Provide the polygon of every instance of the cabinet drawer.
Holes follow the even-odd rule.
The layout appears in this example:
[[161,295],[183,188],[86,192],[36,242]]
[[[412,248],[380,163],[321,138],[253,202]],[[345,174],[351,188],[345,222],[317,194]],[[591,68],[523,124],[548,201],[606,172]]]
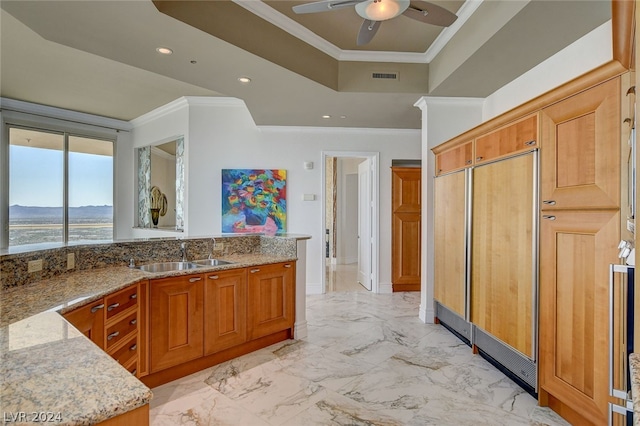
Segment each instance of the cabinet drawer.
[[133,375],[137,377],[138,377],[138,363],[137,358],[132,358],[128,363],[124,364],[123,363],[123,367]]
[[124,318],[113,325],[107,328],[105,338],[107,351],[131,333],[137,331],[137,324],[138,316],[136,310]]
[[514,123],[498,129],[486,135],[476,139],[475,148],[475,163],[478,164],[512,154],[529,150],[538,146],[538,115],[535,114],[518,121]]
[[461,145],[443,152],[436,156],[436,175],[440,175],[455,170],[473,165],[473,146],[472,141],[470,141]]
[[134,285],[111,295],[106,297],[105,298],[106,319],[107,321],[129,308],[137,305],[138,291],[138,286]]
[[110,354],[116,361],[122,365],[129,364],[133,357],[137,359],[138,351],[138,340],[137,335],[134,335],[129,339],[119,348],[110,353]]

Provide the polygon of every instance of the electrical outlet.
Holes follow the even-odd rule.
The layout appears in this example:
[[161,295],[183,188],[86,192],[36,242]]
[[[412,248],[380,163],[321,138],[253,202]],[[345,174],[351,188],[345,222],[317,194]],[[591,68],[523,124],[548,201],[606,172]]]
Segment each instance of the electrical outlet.
[[40,271],[43,269],[43,260],[41,259],[36,259],[38,260],[29,261],[28,264],[28,273],[32,273]]
[[222,251],[224,248],[224,243],[220,242],[221,243],[215,243],[214,247],[214,251]]
[[74,269],[75,267],[75,253],[72,252],[67,254],[67,269]]

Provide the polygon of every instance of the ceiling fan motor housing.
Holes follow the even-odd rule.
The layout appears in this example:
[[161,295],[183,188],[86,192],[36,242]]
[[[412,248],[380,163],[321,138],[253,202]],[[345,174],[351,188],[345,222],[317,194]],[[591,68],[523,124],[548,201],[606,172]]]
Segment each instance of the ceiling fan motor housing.
[[358,14],[365,19],[373,21],[384,21],[398,16],[404,12],[410,5],[410,0],[366,0],[355,5],[355,9]]

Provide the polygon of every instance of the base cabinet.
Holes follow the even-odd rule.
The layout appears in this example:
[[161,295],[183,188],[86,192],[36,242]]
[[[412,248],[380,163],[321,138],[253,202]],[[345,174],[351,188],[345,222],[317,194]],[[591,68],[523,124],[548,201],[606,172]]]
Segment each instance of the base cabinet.
[[295,270],[295,263],[290,262],[262,266],[249,269],[248,278],[248,308],[249,338],[253,339],[272,334],[284,330],[293,328],[295,316],[294,312]]
[[150,372],[153,373],[203,356],[204,345],[203,332],[204,277],[200,275],[185,276],[160,279],[150,281],[150,359]]
[[245,268],[236,270],[222,271],[205,275],[204,302],[205,309],[204,316],[204,354],[208,355],[247,342],[247,273]]
[[104,350],[104,300],[102,299],[97,300],[97,301],[64,314],[65,319],[69,322],[100,348]]

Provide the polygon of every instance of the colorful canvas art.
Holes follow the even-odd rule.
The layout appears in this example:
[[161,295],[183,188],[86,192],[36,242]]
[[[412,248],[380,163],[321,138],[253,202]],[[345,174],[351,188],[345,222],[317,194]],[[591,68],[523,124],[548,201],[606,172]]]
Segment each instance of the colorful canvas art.
[[229,233],[263,233],[272,235],[286,230],[286,170],[236,169],[222,169],[222,232]]

